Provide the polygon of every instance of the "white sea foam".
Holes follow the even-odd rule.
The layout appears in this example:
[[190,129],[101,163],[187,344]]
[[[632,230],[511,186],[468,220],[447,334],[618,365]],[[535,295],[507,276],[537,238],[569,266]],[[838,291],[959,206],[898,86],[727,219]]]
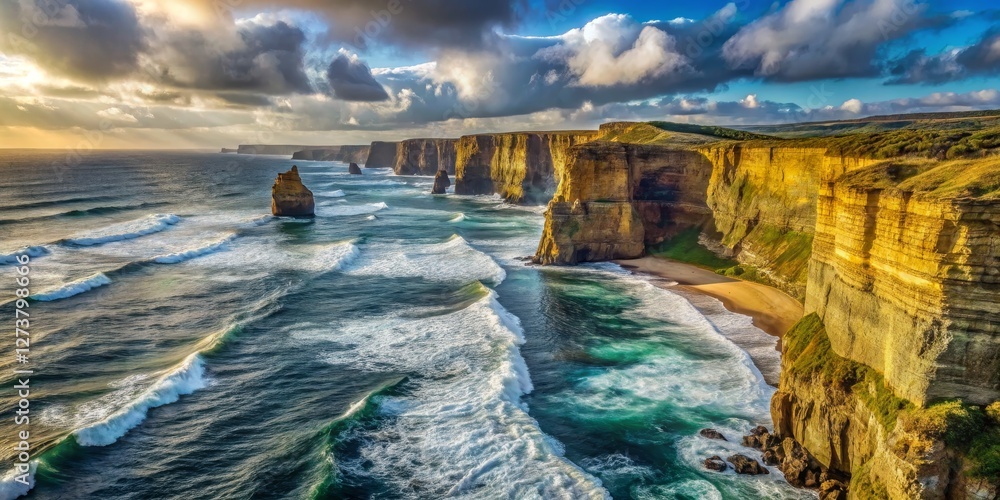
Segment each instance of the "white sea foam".
[[315,249],[311,252],[309,258],[302,263],[303,268],[316,272],[323,272],[343,269],[343,268],[356,260],[360,254],[358,247],[352,243],[348,242],[322,245]]
[[155,262],[163,264],[170,264],[182,262],[188,260],[215,252],[219,251],[225,248],[227,244],[235,239],[236,235],[229,235],[223,239],[190,249],[158,256],[151,259]]
[[322,204],[318,207],[317,216],[347,216],[369,214],[389,208],[387,204],[382,201],[377,203],[373,203],[361,205],[354,205],[338,204],[334,206],[325,206]]
[[[562,457],[560,447],[555,447],[527,412],[520,397],[533,389],[527,368],[517,346],[525,340],[518,318],[504,309],[492,290],[484,290],[486,295],[462,309],[428,318],[425,310],[404,310],[392,316],[347,320],[311,331],[300,327],[293,330],[292,337],[312,343],[324,339],[338,345],[350,344],[350,349],[331,352],[326,357],[330,363],[368,370],[386,370],[422,374],[408,387],[407,396],[383,398],[380,407],[381,414],[393,417],[385,421],[383,427],[357,437],[363,442],[358,463],[342,460],[337,465],[354,474],[373,476],[399,490],[404,497],[473,496],[483,498],[608,498],[599,481]],[[413,483],[429,489],[411,491]],[[367,432],[357,429],[347,432]]]
[[91,232],[69,238],[67,242],[77,245],[89,246],[136,238],[165,230],[171,226],[180,222],[181,218],[173,214],[156,214],[131,221],[113,225]]
[[177,367],[162,376],[128,405],[100,421],[74,431],[73,435],[79,444],[85,446],[106,446],[115,442],[129,431],[140,424],[146,417],[149,409],[175,402],[183,395],[188,395],[206,386],[205,369],[200,355],[196,353],[189,356]]
[[464,221],[466,217],[464,213],[458,213],[456,216],[449,220],[449,222],[454,223],[456,223]]
[[112,280],[102,273],[96,273],[96,274],[71,282],[50,290],[32,296],[32,299],[39,301],[53,301],[74,296],[104,285],[110,284]]
[[0,254],[0,265],[14,264],[18,264],[18,256],[26,254],[32,259],[49,254],[50,252],[48,248],[44,246],[28,246],[7,254]]
[[[363,256],[345,272],[352,274],[397,277],[421,277],[425,279],[437,281],[458,281],[462,282],[485,281],[499,284],[506,276],[506,272],[492,257],[472,247],[468,242],[458,235],[454,235],[444,242],[431,244],[416,244],[410,241],[397,243],[388,243],[380,242],[366,249]],[[450,265],[459,261],[461,265]]]
[[249,219],[245,220],[241,223],[241,226],[246,227],[253,227],[262,226],[276,218],[272,215],[259,215],[261,216],[256,216]]
[[[14,468],[0,479],[0,500],[12,500],[28,494],[35,484],[35,474],[37,467],[37,461],[33,461],[28,464],[28,473],[23,473]],[[18,480],[19,478],[28,480],[26,485]],[[27,477],[21,477],[26,475]]]
[[345,192],[342,190],[337,190],[327,193],[322,193],[322,196],[333,197],[342,197],[346,196]]

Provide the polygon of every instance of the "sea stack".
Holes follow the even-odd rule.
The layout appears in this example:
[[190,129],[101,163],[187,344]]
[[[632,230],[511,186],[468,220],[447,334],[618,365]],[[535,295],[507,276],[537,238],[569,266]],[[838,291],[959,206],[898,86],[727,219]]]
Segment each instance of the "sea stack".
[[296,165],[287,172],[278,174],[277,178],[272,188],[272,213],[276,216],[313,216],[315,208],[313,193],[303,185]]
[[360,168],[357,163],[351,162],[349,166],[349,174],[358,175],[362,175],[362,172]]
[[445,194],[446,190],[451,184],[448,174],[446,170],[439,170],[435,176],[434,182],[432,190],[432,194]]

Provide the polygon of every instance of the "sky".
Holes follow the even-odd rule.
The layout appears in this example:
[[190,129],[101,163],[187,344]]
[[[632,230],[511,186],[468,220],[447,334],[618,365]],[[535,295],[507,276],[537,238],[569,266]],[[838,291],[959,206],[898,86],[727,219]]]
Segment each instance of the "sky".
[[523,0],[0,0],[0,148],[215,148],[257,143],[329,145],[424,137],[451,137],[493,131],[591,129],[610,120],[660,120],[721,125],[744,125],[851,119],[874,115],[1000,108],[1000,4],[991,1],[870,0],[680,1]]

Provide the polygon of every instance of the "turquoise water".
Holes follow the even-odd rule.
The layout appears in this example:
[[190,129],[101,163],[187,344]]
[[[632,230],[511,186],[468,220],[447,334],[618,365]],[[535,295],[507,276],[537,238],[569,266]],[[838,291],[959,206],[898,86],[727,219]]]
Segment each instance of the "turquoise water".
[[[317,218],[306,221],[268,216],[270,182],[294,162],[275,157],[182,152],[105,152],[86,154],[72,170],[48,167],[66,158],[59,152],[7,151],[0,154],[0,271],[14,276],[9,257],[19,250],[32,254],[32,434],[41,449],[30,492],[7,477],[0,486],[0,499],[25,493],[34,498],[792,498],[811,495],[789,487],[777,474],[752,479],[703,471],[699,463],[709,455],[751,450],[697,436],[698,429],[713,425],[733,440],[756,424],[769,424],[768,401],[772,392],[745,353],[727,338],[729,325],[746,325],[741,317],[722,313],[706,317],[685,299],[608,264],[554,269],[526,266],[522,258],[533,253],[544,221],[540,207],[509,206],[496,197],[431,196],[432,178],[394,176],[387,170],[366,170],[363,176],[348,176],[345,163],[298,162],[304,181],[316,194]],[[0,441],[9,450],[15,430],[12,419],[1,420]],[[12,358],[0,355],[0,373],[12,373]],[[16,404],[12,391],[1,391],[6,409]],[[4,303],[1,313],[13,318],[13,304]]]

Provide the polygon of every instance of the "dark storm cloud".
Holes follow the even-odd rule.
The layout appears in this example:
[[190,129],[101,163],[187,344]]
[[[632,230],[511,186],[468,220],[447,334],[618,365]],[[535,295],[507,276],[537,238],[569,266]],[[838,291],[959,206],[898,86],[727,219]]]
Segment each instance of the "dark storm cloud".
[[891,77],[886,84],[938,84],[965,79],[974,76],[986,76],[1000,74],[1000,30],[994,29],[984,34],[977,43],[968,47],[930,56],[922,49],[913,51],[902,57],[889,62],[887,69]]
[[[503,0],[481,1],[457,0],[266,0],[246,0],[238,3],[240,9],[249,7],[266,8],[299,8],[321,13],[330,24],[328,34],[331,39],[349,44],[356,49],[366,49],[370,46],[391,45],[405,47],[409,50],[418,49],[437,49],[443,47],[480,47],[494,28],[513,28],[528,15],[541,13],[532,11],[532,2],[528,0]],[[205,7],[210,10],[220,3],[216,0],[204,0]]]
[[145,48],[142,28],[134,8],[128,2],[117,0],[6,0],[0,3],[0,29],[5,35],[0,38],[0,50],[6,53],[27,56],[49,70],[82,81],[101,81],[130,74],[137,69],[139,55]]
[[363,101],[367,102],[388,100],[389,96],[383,88],[374,78],[369,67],[355,57],[351,57],[345,54],[340,54],[332,61],[327,70],[326,76],[333,92],[336,97],[347,101]]
[[155,63],[145,71],[154,78],[175,87],[206,90],[250,91],[271,94],[308,93],[314,91],[305,71],[304,58],[306,37],[301,29],[280,21],[272,25],[262,25],[251,22],[241,23],[237,30],[238,42],[236,47],[218,51],[215,47],[229,45],[215,41],[213,33],[193,30],[168,31],[158,35]]

